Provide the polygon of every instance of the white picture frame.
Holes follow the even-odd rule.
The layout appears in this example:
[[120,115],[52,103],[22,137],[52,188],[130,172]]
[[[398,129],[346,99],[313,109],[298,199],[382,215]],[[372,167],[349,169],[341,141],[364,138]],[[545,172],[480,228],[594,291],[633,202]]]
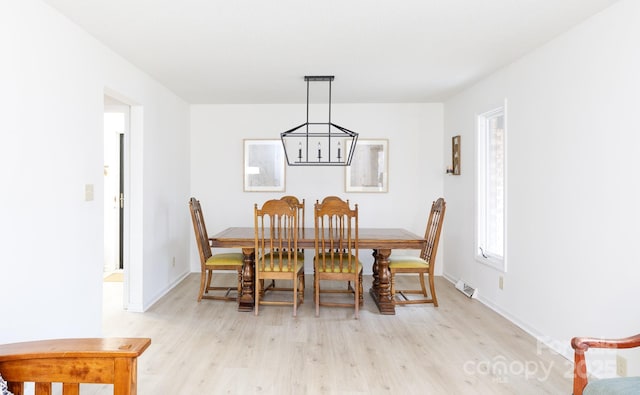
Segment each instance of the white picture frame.
[[243,139],[244,149],[244,163],[243,167],[244,179],[244,192],[284,192],[286,187],[285,160],[284,152],[281,140],[253,140]]
[[[388,140],[384,139],[375,139],[365,140],[359,139],[357,141],[351,164],[345,167],[345,192],[364,192],[383,193],[388,192]],[[346,141],[348,153],[350,149],[351,141]]]

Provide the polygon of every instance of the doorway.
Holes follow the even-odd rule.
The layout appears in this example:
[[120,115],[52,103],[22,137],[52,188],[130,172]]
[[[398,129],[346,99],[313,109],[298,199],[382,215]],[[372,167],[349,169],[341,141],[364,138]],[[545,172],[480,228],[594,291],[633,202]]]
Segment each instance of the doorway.
[[[105,95],[104,102],[104,219],[104,252],[103,267],[105,283],[120,283],[115,285],[120,291],[109,293],[108,299],[119,298],[118,304],[125,308],[122,296],[123,291],[124,273],[127,266],[125,250],[126,246],[125,229],[125,207],[126,201],[125,197],[126,171],[125,165],[126,149],[126,137],[129,133],[130,127],[130,106],[111,97]],[[108,287],[113,288],[114,284]]]

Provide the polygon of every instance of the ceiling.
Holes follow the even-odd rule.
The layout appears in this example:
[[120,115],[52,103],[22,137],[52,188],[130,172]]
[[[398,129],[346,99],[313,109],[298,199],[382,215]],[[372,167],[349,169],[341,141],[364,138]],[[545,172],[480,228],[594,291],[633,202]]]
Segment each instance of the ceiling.
[[332,87],[332,101],[337,102],[439,102],[527,53],[615,2],[614,0],[272,0],[44,0],[106,45],[190,103],[303,103],[306,99],[305,75],[336,75]]

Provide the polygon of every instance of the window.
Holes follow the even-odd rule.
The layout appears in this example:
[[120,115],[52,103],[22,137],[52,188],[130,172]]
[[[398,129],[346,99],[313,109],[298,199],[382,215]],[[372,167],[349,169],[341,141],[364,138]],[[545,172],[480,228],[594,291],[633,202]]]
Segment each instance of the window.
[[505,193],[506,125],[505,106],[503,106],[478,116],[477,157],[477,203],[476,258],[480,261],[502,271],[506,271],[505,252]]

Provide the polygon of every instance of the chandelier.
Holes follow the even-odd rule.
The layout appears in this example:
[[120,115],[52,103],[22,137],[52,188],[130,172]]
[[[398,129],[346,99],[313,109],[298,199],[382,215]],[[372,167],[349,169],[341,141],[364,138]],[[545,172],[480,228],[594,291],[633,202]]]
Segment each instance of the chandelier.
[[[305,76],[304,78],[307,83],[307,105],[306,122],[280,134],[288,166],[350,166],[358,137],[357,133],[331,122],[331,86],[334,76]],[[325,122],[310,121],[309,90],[310,82],[328,82],[328,105],[327,109],[328,117]]]

